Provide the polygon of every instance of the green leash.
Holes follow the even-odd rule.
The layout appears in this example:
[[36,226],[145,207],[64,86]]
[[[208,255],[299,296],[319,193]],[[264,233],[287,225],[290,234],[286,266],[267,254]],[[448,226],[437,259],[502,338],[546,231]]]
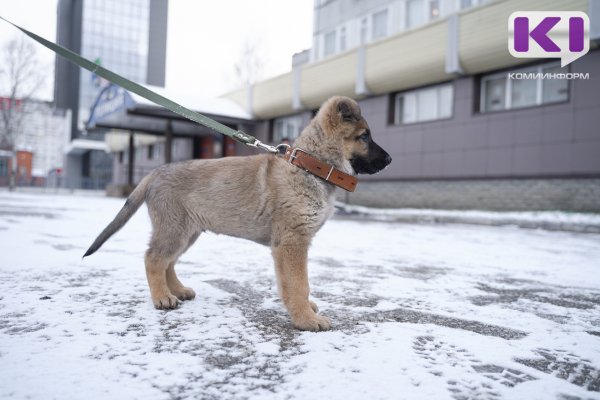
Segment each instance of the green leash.
[[21,31],[34,40],[75,64],[104,78],[131,92],[135,93],[146,99],[166,108],[171,111],[199,124],[203,125],[220,133],[230,137],[244,144],[254,147],[261,148],[274,153],[278,152],[277,147],[264,144],[254,137],[239,130],[232,129],[199,113],[193,111],[176,103],[173,101],[150,90],[111,71],[83,57],[72,51],[45,39],[13,23],[0,16],[0,18]]

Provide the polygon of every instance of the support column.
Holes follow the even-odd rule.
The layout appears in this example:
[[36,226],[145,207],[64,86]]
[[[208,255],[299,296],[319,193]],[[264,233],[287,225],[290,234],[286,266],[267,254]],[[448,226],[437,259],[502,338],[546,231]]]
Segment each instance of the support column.
[[129,131],[129,140],[128,157],[129,161],[128,166],[128,178],[127,182],[130,188],[134,186],[134,174],[135,158],[134,135],[134,131]]
[[464,73],[460,64],[459,51],[459,34],[460,22],[458,13],[447,18],[447,29],[448,27],[447,36],[446,52],[445,63],[445,70],[446,74],[455,74],[460,75]]
[[192,139],[192,158],[195,159],[200,159],[201,157],[201,143],[202,139],[198,136],[194,136]]
[[301,101],[301,71],[300,67],[294,67],[292,71],[293,77],[292,106],[293,110],[301,110],[304,108]]
[[165,136],[165,163],[170,163],[172,160],[172,145],[173,135],[172,120],[168,120],[166,127]]
[[355,87],[355,94],[359,96],[366,96],[371,95],[366,83],[366,50],[364,45],[361,45],[357,51],[357,65]]

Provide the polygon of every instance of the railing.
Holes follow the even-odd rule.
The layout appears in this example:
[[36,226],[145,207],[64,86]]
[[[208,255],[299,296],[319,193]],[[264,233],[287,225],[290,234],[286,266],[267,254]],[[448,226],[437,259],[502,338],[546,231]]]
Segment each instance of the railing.
[[[50,176],[46,178],[32,178],[18,177],[15,181],[15,187],[20,188],[39,188],[58,189],[60,188],[69,189],[104,190],[108,184],[110,184],[112,180],[111,178],[100,178],[84,177],[76,179],[68,179],[58,176]],[[0,187],[10,187],[10,178],[7,176],[0,176]]]

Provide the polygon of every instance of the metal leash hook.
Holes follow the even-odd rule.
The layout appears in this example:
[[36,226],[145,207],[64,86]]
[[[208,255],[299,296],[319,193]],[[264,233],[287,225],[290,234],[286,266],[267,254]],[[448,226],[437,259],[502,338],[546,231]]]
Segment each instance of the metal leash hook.
[[269,152],[274,153],[279,153],[281,154],[282,149],[286,150],[290,148],[291,146],[287,144],[280,144],[276,146],[267,145],[267,144],[261,142],[260,140],[256,139],[254,143],[250,143],[247,145],[254,147],[261,148]]

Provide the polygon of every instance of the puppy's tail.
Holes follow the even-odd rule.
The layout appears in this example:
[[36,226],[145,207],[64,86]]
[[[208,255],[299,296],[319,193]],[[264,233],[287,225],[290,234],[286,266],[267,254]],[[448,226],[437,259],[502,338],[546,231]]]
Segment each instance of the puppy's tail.
[[143,179],[134,190],[127,199],[123,207],[117,214],[113,220],[98,236],[90,247],[83,256],[84,258],[94,253],[114,234],[123,227],[144,202],[148,185],[151,179],[152,173]]

